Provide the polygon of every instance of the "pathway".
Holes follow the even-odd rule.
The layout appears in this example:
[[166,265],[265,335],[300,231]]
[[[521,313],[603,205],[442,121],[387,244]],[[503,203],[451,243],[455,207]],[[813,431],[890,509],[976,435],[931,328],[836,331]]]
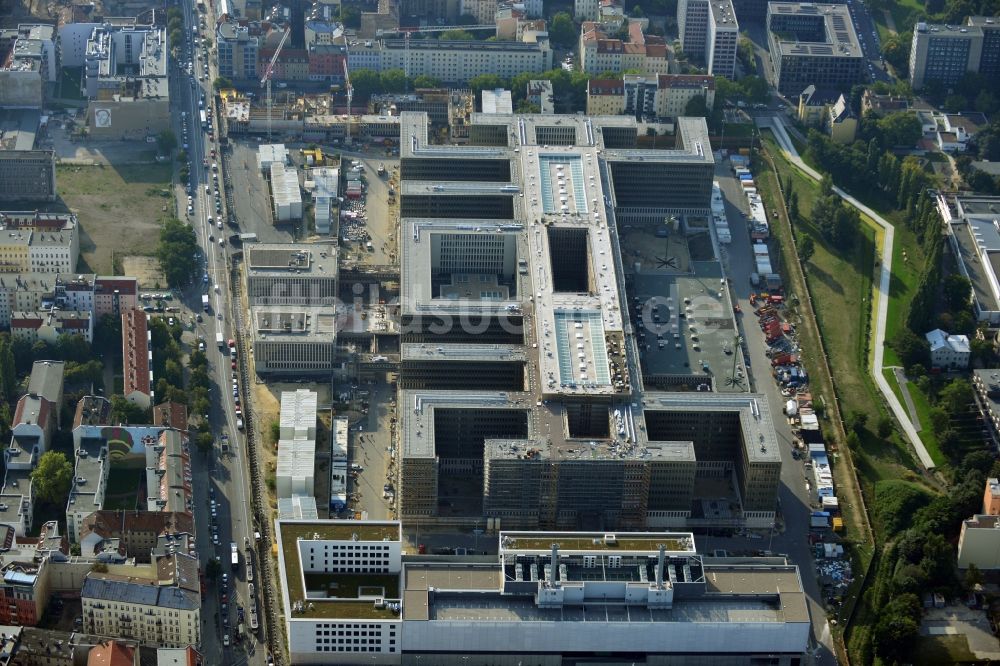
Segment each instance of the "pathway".
[[893,373],[899,386],[911,420],[916,431],[920,432],[922,429],[917,412],[908,388],[909,381],[903,369],[897,366],[892,366]]
[[[877,308],[874,332],[874,359],[870,370],[876,384],[925,468],[934,469],[935,464],[923,443],[906,410],[894,393],[884,375],[885,332],[889,300],[894,239],[894,227],[873,210],[840,188],[835,186],[834,190],[840,197],[876,222],[883,231],[877,299]],[[757,117],[757,126],[770,128],[786,157],[805,174],[817,181],[821,180],[821,174],[804,162],[793,145],[780,115],[766,117]]]
[[887,9],[883,10],[882,9],[887,29],[893,34],[898,34],[898,33],[892,12]]

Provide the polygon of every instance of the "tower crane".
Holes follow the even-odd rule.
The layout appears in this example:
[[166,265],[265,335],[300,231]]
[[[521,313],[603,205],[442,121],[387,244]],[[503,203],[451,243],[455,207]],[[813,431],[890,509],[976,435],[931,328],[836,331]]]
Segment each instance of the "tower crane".
[[267,127],[268,141],[271,141],[272,125],[272,101],[271,80],[274,68],[278,58],[290,34],[290,28],[286,28],[271,59],[264,72],[260,83],[262,87],[266,87],[267,121]]
[[404,34],[404,70],[407,81],[409,81],[410,67],[410,55],[409,51],[410,39],[411,34],[418,33],[439,33],[454,30],[474,31],[481,30],[496,30],[496,24],[482,24],[474,25],[435,26],[408,28],[401,28],[394,30],[386,30],[378,32],[379,36],[383,36],[389,34]]

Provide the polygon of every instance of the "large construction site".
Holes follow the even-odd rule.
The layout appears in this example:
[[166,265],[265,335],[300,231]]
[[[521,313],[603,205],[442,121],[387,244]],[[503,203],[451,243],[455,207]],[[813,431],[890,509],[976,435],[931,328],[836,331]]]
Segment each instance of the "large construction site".
[[766,397],[747,392],[732,305],[708,218],[715,162],[703,118],[679,118],[672,149],[641,149],[639,127],[632,117],[472,114],[467,145],[432,145],[425,112],[400,114],[400,234],[399,517],[407,523],[462,525],[490,520],[495,529],[651,529],[769,527],[774,523],[781,461]]

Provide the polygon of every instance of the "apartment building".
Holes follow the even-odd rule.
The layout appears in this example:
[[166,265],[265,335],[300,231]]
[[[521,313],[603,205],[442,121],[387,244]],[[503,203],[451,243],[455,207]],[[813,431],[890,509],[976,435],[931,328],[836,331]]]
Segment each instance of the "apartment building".
[[16,625],[32,627],[40,623],[44,615],[53,591],[51,571],[52,562],[68,560],[69,546],[64,537],[60,535],[57,521],[50,521],[42,524],[37,537],[5,534],[4,560],[0,568],[0,623],[6,626]]
[[88,342],[93,342],[94,317],[88,312],[51,310],[49,311],[16,311],[11,313],[10,331],[13,338],[32,344],[40,340],[55,345],[61,335],[80,335]]
[[220,22],[216,30],[216,37],[219,75],[234,81],[245,81],[259,78],[257,67],[259,59],[259,38],[256,34],[252,34],[249,26],[237,22],[232,19]]
[[128,309],[136,307],[138,287],[135,278],[123,278],[72,273],[66,274],[54,274],[47,272],[27,272],[0,276],[0,326],[9,328],[11,312],[45,310],[55,307],[60,309],[90,312],[98,319],[105,315],[119,316],[122,308]]
[[85,580],[81,593],[84,630],[90,633],[135,640],[143,646],[182,648],[200,644],[201,632],[201,600],[197,557],[179,554],[157,558],[149,568],[147,577],[118,575],[107,573],[90,573]]
[[123,371],[124,378],[123,394],[126,399],[145,409],[151,407],[154,401],[152,365],[152,356],[151,333],[148,327],[148,315],[140,309],[132,309],[124,312],[121,316],[122,325]]
[[498,0],[460,0],[459,5],[461,15],[466,15],[474,17],[476,24],[483,25],[488,25],[494,22],[494,18],[497,12]]
[[64,362],[58,361],[37,361],[33,364],[27,393],[20,398],[16,407],[11,428],[11,440],[4,452],[5,465],[7,469],[33,470],[42,454],[48,450],[53,431],[58,428],[63,395]]
[[338,266],[336,246],[321,244],[270,244],[258,243],[248,247],[244,250],[247,261],[247,290],[250,303],[256,305],[287,305],[332,306],[336,301],[338,293]]
[[92,137],[104,139],[144,139],[155,135],[171,126],[171,117],[168,78],[168,47],[166,29],[155,25],[121,24],[106,23],[95,27],[88,41],[84,58],[84,94],[90,101],[87,111],[87,125]]
[[589,79],[587,90],[587,104],[586,111],[589,116],[621,115],[625,113],[625,89],[623,80],[615,79]]
[[317,393],[306,389],[300,389],[296,391],[285,391],[281,394],[279,422],[278,456],[276,474],[277,498],[289,498],[297,496],[314,497],[315,485],[314,476],[316,449]]
[[625,114],[644,121],[654,122],[663,119],[676,118],[684,115],[690,102],[699,97],[703,98],[709,113],[713,109],[715,98],[715,77],[703,75],[683,75],[661,74],[656,76],[626,75],[622,80],[590,81],[588,87],[588,114],[594,115],[607,114]]
[[687,56],[698,63],[706,66],[709,74],[733,79],[735,75],[735,68],[739,34],[739,26],[733,6],[732,0],[715,1],[703,0],[680,0],[677,9],[677,20],[682,49]]
[[0,273],[74,273],[78,254],[78,235],[74,217],[73,223],[58,231],[48,231],[7,225],[0,227]]
[[779,91],[783,94],[795,98],[811,84],[820,89],[831,89],[847,93],[854,84],[865,81],[864,55],[857,37],[848,5],[784,2],[769,2],[767,12],[769,52]]
[[971,16],[961,25],[933,24],[918,22],[914,27],[909,60],[909,80],[912,87],[918,90],[930,82],[952,87],[967,73],[979,73],[995,81],[1000,73],[1000,19],[993,17]]
[[409,40],[409,47],[403,39],[386,39],[381,44],[380,66],[382,70],[401,69],[408,71],[410,76],[426,75],[449,83],[463,84],[481,74],[495,74],[503,78],[510,78],[520,73],[546,71],[552,68],[552,52],[547,35],[529,33],[519,42],[452,41],[444,40]]
[[982,570],[993,570],[1000,569],[1000,480],[993,477],[986,480],[983,504],[980,512],[966,520],[962,524],[958,546],[958,568],[966,569],[973,565]]
[[625,41],[612,37],[607,27],[595,22],[584,22],[581,27],[579,46],[582,70],[592,74],[607,72],[621,72],[627,70],[638,70],[647,75],[669,72],[669,53],[664,38],[657,36],[644,34],[642,22],[631,19],[628,24],[628,37]]
[[541,114],[552,114],[555,112],[554,105],[554,94],[552,82],[543,78],[542,80],[531,80],[527,85],[526,98],[529,104],[536,106]]
[[60,69],[59,49],[54,26],[46,24],[20,24],[17,28],[0,30],[0,108],[41,108],[46,98],[48,84],[57,82]]
[[[457,660],[474,665],[503,662],[546,663],[570,658],[574,654],[599,652],[612,659],[628,659],[637,652],[663,661],[694,660],[747,666],[763,659],[780,666],[798,664],[809,643],[809,614],[798,570],[782,560],[757,558],[717,561],[697,553],[691,532],[499,532],[496,561],[472,562],[459,559],[429,562],[402,555],[398,522],[279,520],[276,525],[280,577],[290,660],[299,664],[408,663],[419,658],[445,664]],[[339,586],[318,592],[308,582],[316,580],[362,579],[362,585]],[[516,616],[517,622],[497,621]],[[627,608],[625,615],[609,612]]]
[[50,202],[56,199],[56,181],[55,154],[53,150],[14,149],[16,150],[0,150],[0,202]]
[[83,521],[79,541],[81,556],[108,559],[101,555],[112,552],[123,558],[133,558],[140,563],[149,563],[164,537],[168,535],[177,542],[188,535],[193,541],[195,534],[194,518],[190,512],[101,510],[88,515]]

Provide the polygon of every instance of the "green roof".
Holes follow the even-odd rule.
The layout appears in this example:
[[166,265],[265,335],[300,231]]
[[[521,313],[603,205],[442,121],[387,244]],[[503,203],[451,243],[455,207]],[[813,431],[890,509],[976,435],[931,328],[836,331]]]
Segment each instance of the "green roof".
[[[307,598],[303,586],[303,578],[298,545],[299,539],[312,540],[317,533],[320,540],[351,540],[356,533],[359,541],[399,540],[399,525],[345,524],[280,522],[282,548],[285,566],[285,577],[290,603],[294,605],[299,599],[305,603],[305,610],[292,612],[290,620],[301,618],[326,618],[400,620],[400,614],[387,608],[376,608],[373,600]],[[341,593],[367,586],[384,587],[387,595],[393,592],[398,596],[398,577],[375,574],[368,576],[361,574],[308,574],[309,578],[323,583],[336,582],[341,585]],[[391,577],[396,579],[394,587],[388,581]]]
[[613,542],[605,542],[600,536],[588,537],[562,537],[554,534],[547,537],[511,537],[504,545],[505,550],[534,550],[549,551],[553,543],[558,544],[560,549],[579,551],[648,551],[653,552],[658,551],[659,545],[663,544],[668,552],[694,552],[693,545],[680,538],[663,536],[651,536],[647,538],[638,538],[632,537],[618,538]]

